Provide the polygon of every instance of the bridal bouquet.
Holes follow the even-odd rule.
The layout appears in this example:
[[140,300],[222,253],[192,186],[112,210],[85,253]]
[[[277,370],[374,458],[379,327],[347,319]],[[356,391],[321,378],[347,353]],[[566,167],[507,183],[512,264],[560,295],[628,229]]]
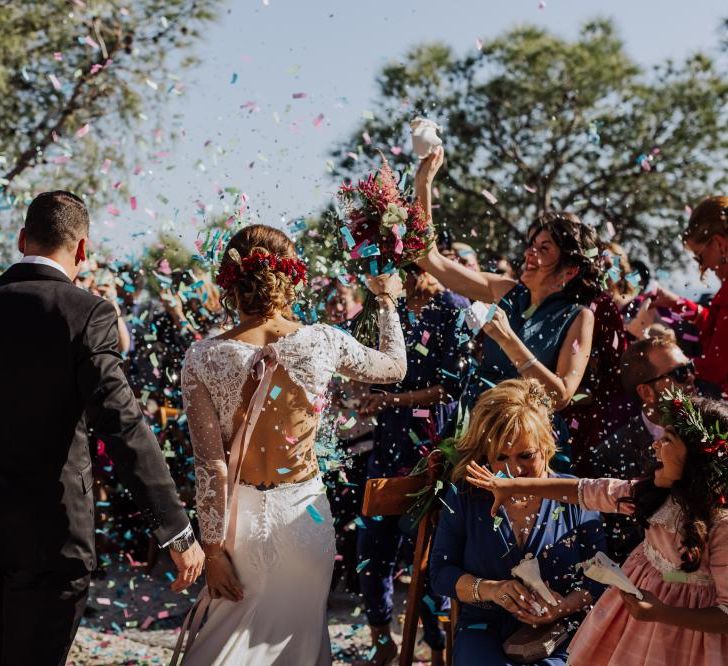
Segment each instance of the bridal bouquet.
[[[433,226],[419,202],[408,196],[400,190],[396,177],[385,157],[380,153],[382,163],[379,170],[356,184],[343,184],[337,193],[344,214],[339,230],[344,248],[353,262],[360,262],[360,271],[374,275],[395,271],[421,258],[428,250],[435,237]],[[363,344],[374,346],[376,337],[376,308],[373,297],[369,294],[354,329],[354,334]]]

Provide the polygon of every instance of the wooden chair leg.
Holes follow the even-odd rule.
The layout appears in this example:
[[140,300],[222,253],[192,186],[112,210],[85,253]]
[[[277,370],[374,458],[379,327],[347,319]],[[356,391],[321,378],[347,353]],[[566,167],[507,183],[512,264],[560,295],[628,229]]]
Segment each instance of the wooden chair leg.
[[431,521],[425,516],[420,522],[417,534],[413,561],[412,580],[409,587],[399,662],[399,666],[412,666],[415,645],[419,616],[420,603],[423,597],[425,578],[429,557],[429,553],[433,531]]

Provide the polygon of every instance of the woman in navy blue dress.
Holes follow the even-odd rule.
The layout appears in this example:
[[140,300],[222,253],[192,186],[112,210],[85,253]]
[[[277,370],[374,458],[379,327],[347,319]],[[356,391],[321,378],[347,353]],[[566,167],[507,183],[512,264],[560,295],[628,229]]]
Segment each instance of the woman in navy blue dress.
[[[468,431],[458,445],[461,458],[453,473],[453,485],[444,499],[447,508],[441,510],[430,562],[430,573],[433,590],[439,594],[458,598],[462,604],[454,642],[454,664],[462,666],[503,666],[511,664],[502,647],[505,640],[524,625],[547,625],[561,619],[567,620],[573,634],[583,611],[589,608],[601,592],[602,586],[582,577],[577,565],[606,547],[599,513],[585,511],[576,506],[531,497],[517,498],[493,519],[490,514],[492,496],[464,482],[466,464],[472,460],[489,465],[492,471],[514,476],[542,477],[555,476],[548,465],[556,450],[551,427],[551,415],[547,393],[535,379],[513,379],[504,381],[481,396],[473,411]],[[510,571],[528,555],[538,558],[542,577],[559,603],[552,607],[513,577]],[[537,662],[542,666],[559,666],[566,663],[567,640],[550,657]],[[542,616],[534,613],[533,601],[547,611]]]

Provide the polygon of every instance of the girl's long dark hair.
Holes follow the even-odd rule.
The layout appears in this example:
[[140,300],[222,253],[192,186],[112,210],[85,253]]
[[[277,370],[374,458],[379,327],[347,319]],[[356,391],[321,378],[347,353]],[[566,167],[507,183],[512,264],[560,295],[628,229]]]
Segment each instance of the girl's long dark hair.
[[[681,555],[681,571],[692,572],[699,568],[715,513],[718,507],[715,489],[710,484],[710,466],[714,461],[714,454],[707,454],[702,450],[701,443],[697,438],[683,438],[679,435],[685,444],[687,451],[682,478],[670,488],[655,487],[653,475],[642,479],[634,485],[632,495],[617,501],[634,504],[634,515],[638,522],[646,529],[650,528],[649,520],[671,495],[682,511],[682,522],[681,531],[683,551]],[[694,397],[691,403],[701,412],[706,423],[717,421],[722,431],[728,430],[728,403],[705,398]]]

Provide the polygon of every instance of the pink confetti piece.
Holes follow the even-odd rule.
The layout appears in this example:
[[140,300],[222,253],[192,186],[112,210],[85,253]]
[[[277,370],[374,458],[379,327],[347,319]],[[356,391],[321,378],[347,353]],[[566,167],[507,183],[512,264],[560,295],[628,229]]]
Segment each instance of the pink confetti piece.
[[572,344],[572,353],[576,354],[579,353],[580,349],[580,345],[578,339],[575,339]]
[[320,127],[323,122],[325,117],[323,113],[320,113],[313,121],[313,126],[316,127]]
[[66,164],[70,162],[70,157],[65,155],[60,156],[56,157],[52,160],[52,163],[58,165],[62,165]]
[[169,613],[168,609],[163,611],[159,611],[157,614],[157,618],[160,619],[165,619],[169,617]]
[[80,128],[76,131],[75,136],[77,138],[81,138],[87,135],[91,129],[90,124],[87,123]]
[[366,131],[362,133],[362,137],[366,145],[370,145],[372,144],[372,140],[368,132],[366,132]]
[[682,334],[682,339],[686,341],[693,342],[699,342],[699,337],[692,334],[686,333]]
[[100,169],[100,172],[104,174],[108,174],[112,163],[110,159],[108,159],[108,158],[104,160]]
[[492,205],[494,205],[498,203],[498,199],[489,191],[485,189],[481,189],[481,193],[488,202]]
[[430,415],[430,411],[426,409],[413,409],[413,416],[417,418],[428,418]]
[[570,428],[575,430],[579,428],[579,423],[576,419],[572,419],[571,423],[569,425]]
[[130,206],[132,210],[136,210],[137,208],[137,199],[135,196],[131,196],[129,200]]
[[100,49],[100,47],[98,43],[89,36],[84,37],[84,43],[89,46],[95,49]]
[[475,43],[476,48],[478,51],[482,51],[483,45],[482,39],[476,38]]
[[60,52],[54,52],[53,55],[54,59],[59,62],[63,60],[63,54]]
[[96,600],[97,604],[102,605],[110,606],[112,601],[108,598],[106,598],[98,597]]
[[61,90],[62,86],[61,82],[59,80],[55,75],[49,73],[48,77],[53,86],[55,90]]
[[115,216],[119,216],[121,211],[116,207],[112,204],[108,204],[106,208],[107,212],[111,215]]
[[391,146],[390,151],[393,155],[397,156],[401,154],[403,149],[399,146]]
[[619,348],[619,337],[617,331],[615,331],[612,343],[612,345],[615,350]]
[[145,603],[150,601],[150,597],[147,595],[142,595],[142,601],[146,602]]
[[299,92],[297,93],[293,93],[292,96],[293,99],[303,99],[307,97],[307,93],[303,92]]
[[535,193],[536,191],[537,190],[533,187],[529,185],[524,185],[524,190],[525,190],[530,193]]
[[141,623],[140,627],[143,631],[147,629],[154,623],[155,619],[151,616],[147,616],[145,620]]
[[430,332],[426,330],[426,331],[423,332],[421,339],[421,344],[426,345],[430,337]]
[[358,157],[359,158],[357,154],[353,152],[349,152],[345,153],[346,156],[354,160],[354,161],[358,161]]
[[288,435],[284,437],[289,444],[295,444],[299,441],[297,437]]

